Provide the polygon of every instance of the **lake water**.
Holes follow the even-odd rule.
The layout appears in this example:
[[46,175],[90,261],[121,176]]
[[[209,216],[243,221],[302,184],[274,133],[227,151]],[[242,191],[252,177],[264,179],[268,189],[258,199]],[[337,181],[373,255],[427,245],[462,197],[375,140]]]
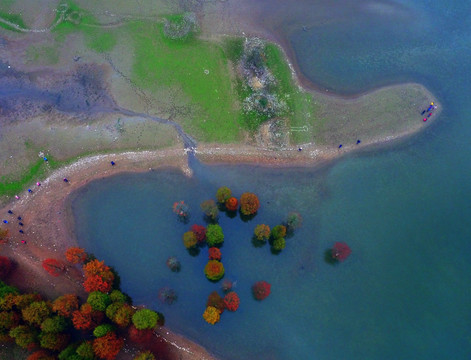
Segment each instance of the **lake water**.
[[[471,355],[471,232],[469,222],[471,215],[471,128],[469,124],[471,107],[470,3],[465,1],[444,2],[419,0],[414,2],[394,1],[384,3],[360,1],[346,10],[338,2],[330,13],[326,2],[320,1],[321,15],[298,10],[303,6],[310,9],[313,2],[295,0],[283,18],[275,8],[260,26],[275,27],[292,45],[303,73],[321,87],[343,94],[363,92],[381,85],[407,81],[421,82],[437,95],[444,108],[440,119],[419,135],[388,148],[348,156],[322,169],[272,169],[244,166],[205,166],[195,163],[195,176],[190,179],[173,170],[118,176],[90,183],[73,202],[79,243],[118,270],[122,278],[122,289],[132,295],[136,304],[143,303],[164,313],[168,327],[197,341],[224,359],[469,359]],[[221,285],[208,282],[203,273],[207,248],[194,258],[183,247],[181,236],[193,223],[204,224],[198,207],[202,201],[214,197],[217,187],[228,185],[238,197],[244,190],[258,193],[262,206],[256,217],[247,223],[221,215],[220,223],[227,235],[222,251],[227,278],[235,280],[242,304],[236,313],[225,312],[216,326],[209,326],[202,318],[207,296]],[[279,255],[272,255],[268,247],[254,248],[249,239],[257,223],[278,224],[292,209],[300,212],[305,220],[303,226],[287,243],[287,248]],[[338,266],[328,265],[323,252],[336,241],[346,241],[353,250],[351,257]],[[272,283],[272,294],[262,302],[253,301],[249,287],[258,279]],[[191,222],[186,225],[178,222],[171,210],[172,203],[184,199],[191,207]],[[178,303],[170,306],[160,304],[157,298],[158,288],[171,285],[179,295]],[[165,261],[172,254],[182,261],[182,272],[173,274],[166,268]],[[310,16],[325,17],[321,25],[311,27]],[[258,5],[267,5],[270,1],[257,1]],[[308,31],[301,30],[307,23]]]

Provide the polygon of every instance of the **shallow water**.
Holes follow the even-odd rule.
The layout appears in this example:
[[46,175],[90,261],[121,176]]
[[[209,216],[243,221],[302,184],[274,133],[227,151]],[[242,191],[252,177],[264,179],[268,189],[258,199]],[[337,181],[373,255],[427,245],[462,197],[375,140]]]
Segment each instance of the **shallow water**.
[[[303,73],[321,86],[343,94],[362,92],[380,85],[406,81],[421,82],[437,95],[444,107],[440,119],[419,135],[393,147],[348,156],[323,169],[268,169],[260,167],[208,167],[196,164],[195,177],[190,180],[178,172],[168,171],[119,176],[90,184],[74,202],[79,243],[121,272],[124,291],[129,292],[137,303],[144,303],[164,313],[169,327],[190,337],[225,359],[467,359],[471,354],[470,296],[471,282],[470,252],[471,184],[470,178],[471,129],[469,125],[471,61],[469,55],[469,3],[456,0],[452,5],[422,0],[381,3],[360,1],[346,11],[339,2],[334,9],[320,2],[322,11],[312,15],[330,20],[314,27],[308,11],[300,11],[300,5],[309,10],[313,2],[299,1],[295,11],[285,6],[284,18],[275,6],[260,26],[277,29],[292,45]],[[201,201],[214,196],[216,188],[227,184],[238,196],[244,191],[257,192],[263,205],[253,221],[246,223],[222,215],[220,223],[228,235],[222,251],[227,277],[236,280],[242,306],[235,314],[224,312],[220,323],[213,327],[201,319],[207,295],[220,286],[206,281],[202,270],[206,260],[206,248],[196,257],[191,257],[182,246],[181,235],[194,222],[203,224],[198,208]],[[249,236],[257,223],[276,225],[291,210],[299,211],[304,216],[304,225],[287,243],[287,248],[278,256],[272,255],[267,247],[253,248]],[[324,262],[324,251],[336,241],[346,241],[353,250],[352,256],[338,267]],[[261,278],[272,284],[272,295],[260,304],[251,299],[250,285]],[[179,223],[171,212],[173,201],[186,200],[192,208],[192,221],[187,225]],[[179,301],[173,306],[161,305],[157,299],[158,288],[171,285],[179,293]],[[179,274],[170,273],[164,262],[170,254],[181,258],[183,269]]]

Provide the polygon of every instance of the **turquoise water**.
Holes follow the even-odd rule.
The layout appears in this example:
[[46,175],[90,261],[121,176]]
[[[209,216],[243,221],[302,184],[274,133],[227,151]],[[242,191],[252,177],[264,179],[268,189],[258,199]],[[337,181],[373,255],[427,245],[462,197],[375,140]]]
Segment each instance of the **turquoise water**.
[[[360,1],[347,15],[339,10],[332,11],[324,25],[302,31],[301,26],[310,22],[307,12],[286,12],[286,22],[275,16],[280,31],[291,43],[302,71],[320,86],[344,94],[363,92],[378,86],[404,81],[421,82],[438,96],[444,107],[441,117],[421,134],[388,148],[351,155],[321,169],[270,169],[259,167],[209,167],[195,164],[195,177],[188,179],[178,172],[167,170],[143,174],[123,175],[90,183],[73,202],[79,243],[117,269],[121,273],[123,290],[131,294],[136,303],[144,303],[164,313],[169,327],[190,337],[225,359],[469,359],[471,355],[471,267],[470,263],[471,173],[471,128],[469,124],[471,107],[470,14],[468,2],[454,1],[452,5],[430,1],[402,2],[379,6]],[[194,223],[203,224],[198,208],[200,202],[214,196],[216,188],[227,184],[238,196],[245,190],[259,194],[262,204],[258,215],[248,224],[222,215],[220,223],[228,235],[222,250],[227,278],[235,280],[242,304],[236,313],[224,313],[216,326],[207,325],[201,317],[208,294],[220,286],[205,280],[203,269],[206,259],[206,248],[196,257],[190,256],[183,247],[180,235]],[[272,255],[267,247],[253,248],[249,237],[256,224],[263,222],[276,226],[290,210],[300,211],[304,218],[304,225],[287,243],[287,248],[278,256]],[[324,251],[336,241],[346,241],[353,250],[351,257],[339,266],[331,266],[324,261]],[[250,284],[262,279],[272,283],[272,295],[260,304],[251,299]],[[178,222],[171,211],[173,201],[184,200],[191,205],[192,217],[188,226]],[[160,304],[157,299],[158,288],[171,285],[179,295],[178,302],[172,306]],[[165,259],[174,254],[182,260],[182,271],[176,275],[166,268]]]

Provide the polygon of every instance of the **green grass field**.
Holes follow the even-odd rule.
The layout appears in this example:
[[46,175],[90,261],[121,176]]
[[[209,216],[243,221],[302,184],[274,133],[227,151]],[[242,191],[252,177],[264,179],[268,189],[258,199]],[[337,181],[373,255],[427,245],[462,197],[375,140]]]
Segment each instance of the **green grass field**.
[[[8,13],[9,12],[0,11],[0,18],[15,24],[24,29],[28,29],[27,28],[20,14]],[[7,29],[7,30],[18,31],[17,29],[6,24],[2,22],[0,22],[0,27]]]
[[176,107],[186,103],[190,110],[191,118],[177,114],[175,120],[181,122],[185,130],[201,141],[226,143],[237,141],[240,137],[240,132],[238,120],[239,111],[235,103],[236,95],[232,88],[230,69],[227,57],[220,45],[192,37],[184,40],[172,40],[164,37],[161,23],[132,22],[127,27],[134,41],[134,51],[135,57],[132,74],[133,80],[141,87],[152,92],[157,92],[163,88],[176,88],[182,91],[183,96],[173,99]]

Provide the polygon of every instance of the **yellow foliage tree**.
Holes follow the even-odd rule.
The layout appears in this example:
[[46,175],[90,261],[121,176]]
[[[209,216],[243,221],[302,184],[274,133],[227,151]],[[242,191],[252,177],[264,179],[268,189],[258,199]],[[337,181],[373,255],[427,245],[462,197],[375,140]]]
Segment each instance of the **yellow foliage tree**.
[[203,314],[203,316],[204,320],[210,324],[214,325],[215,323],[219,322],[220,318],[220,313],[218,309],[212,306],[208,306]]

